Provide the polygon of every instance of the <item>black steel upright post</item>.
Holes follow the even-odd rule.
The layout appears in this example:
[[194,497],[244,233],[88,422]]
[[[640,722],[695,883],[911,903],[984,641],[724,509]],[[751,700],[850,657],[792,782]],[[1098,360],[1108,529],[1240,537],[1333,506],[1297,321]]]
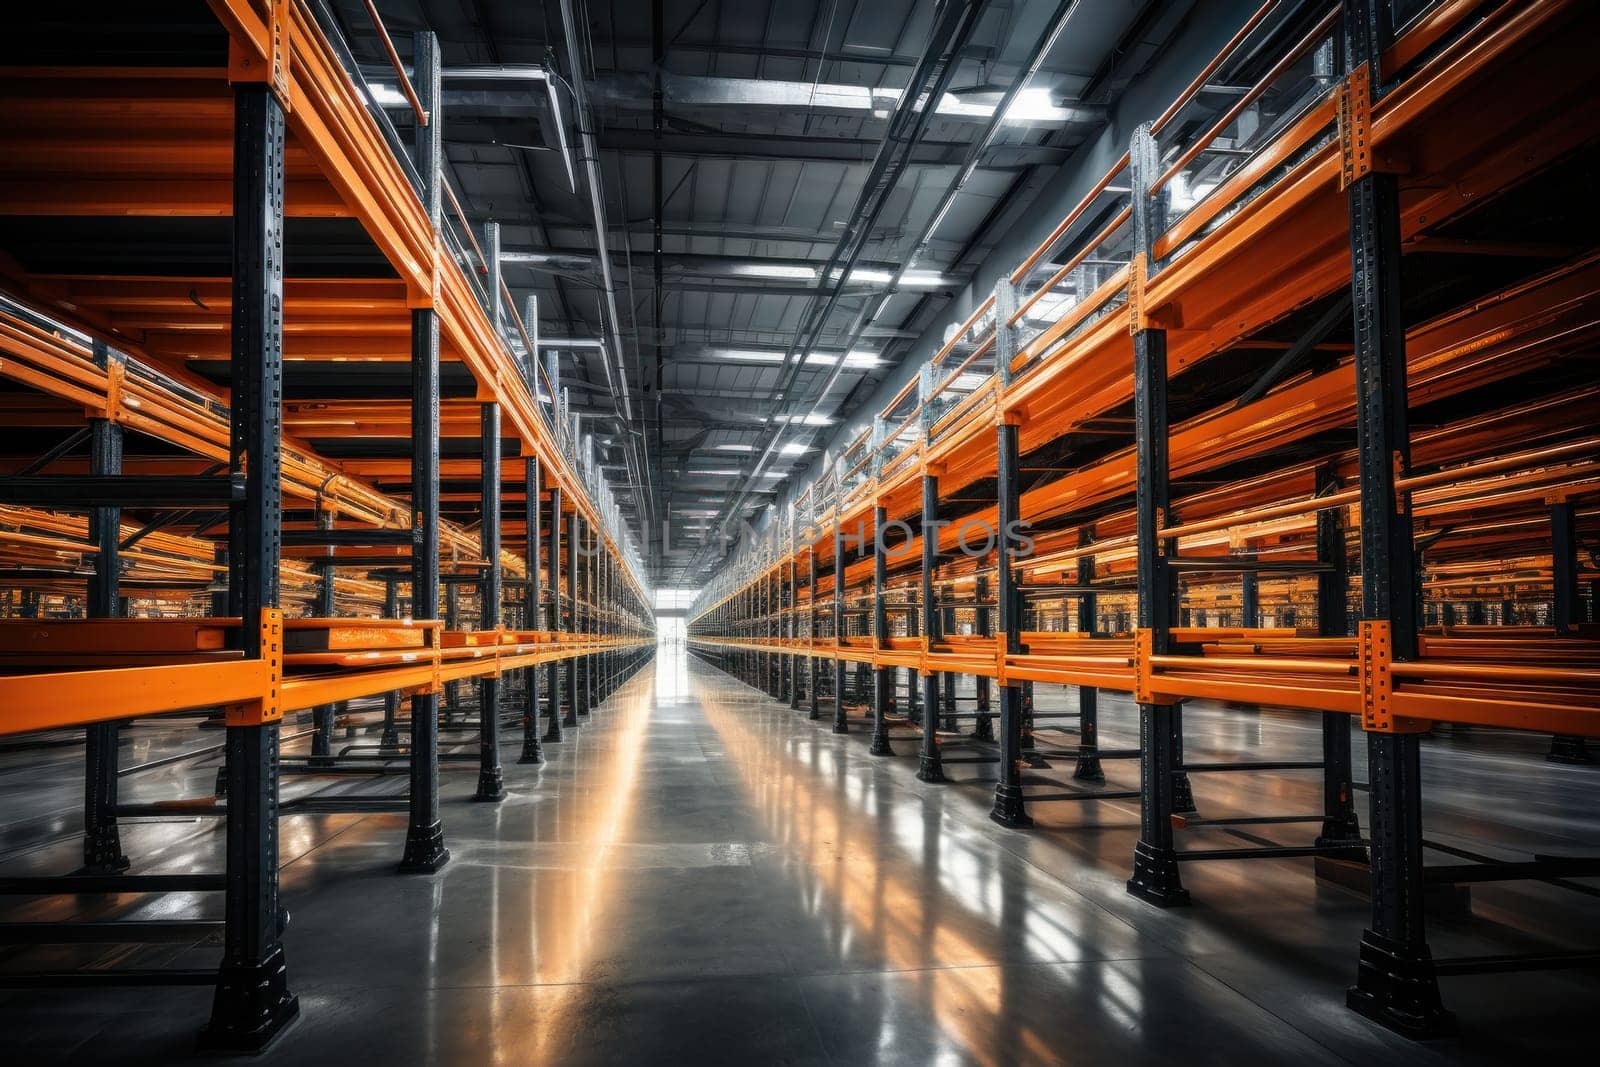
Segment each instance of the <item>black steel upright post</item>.
[[[605,639],[609,629],[609,604],[607,582],[607,565],[609,557],[602,530],[596,526],[596,557],[594,563],[595,591],[594,602],[594,624],[593,629],[597,639]],[[593,700],[597,707],[605,702],[607,691],[605,668],[605,652],[597,652],[592,656],[594,684]]]
[[[451,632],[459,631],[462,627],[460,615],[460,585],[452,580],[445,588],[444,629]],[[460,708],[460,684],[457,680],[444,683],[444,699],[447,719]]]
[[[529,631],[543,629],[541,566],[543,548],[540,521],[541,469],[538,457],[530,456],[525,459],[525,570],[526,580],[524,625]],[[538,665],[533,665],[524,670],[523,746],[518,763],[535,764],[543,762],[539,720],[540,708],[540,682]]]
[[[1021,641],[1022,603],[1010,534],[1018,520],[1019,484],[1018,426],[1004,421],[997,428],[997,496],[996,567],[997,612],[1004,643],[1002,654],[1007,658],[1024,653]],[[999,777],[990,818],[1004,826],[1018,828],[1032,825],[1033,821],[1026,811],[1021,780],[1023,730],[1023,690],[1021,684],[1001,683],[1000,688],[999,739]]]
[[[943,717],[942,729],[948,732],[956,732],[959,728],[956,695],[958,674],[947,671],[941,673],[941,713]],[[946,605],[940,608],[940,621],[939,632],[941,636],[957,633],[956,612],[954,607]],[[937,593],[941,598],[950,596],[950,590],[947,586],[942,594]]]
[[[501,623],[502,584],[500,558],[501,548],[501,465],[500,406],[495,401],[481,404],[480,413],[481,443],[480,546],[485,565],[484,576],[480,584],[480,628],[486,631],[497,631]],[[479,777],[473,800],[483,802],[500,802],[506,795],[499,749],[500,679],[489,673],[480,679],[479,734]]]
[[1245,628],[1256,628],[1261,626],[1261,618],[1259,592],[1259,575],[1253,571],[1245,571],[1241,578],[1241,625]]
[[763,629],[765,656],[764,684],[766,693],[775,700],[782,700],[781,658],[777,651],[776,639],[780,634],[780,623],[782,608],[782,582],[780,569],[775,565],[765,581],[766,602]]
[[[974,677],[975,709],[974,729],[971,735],[973,740],[983,742],[994,742],[992,707],[992,680],[986,675],[978,675]],[[994,632],[991,613],[986,605],[989,595],[989,582],[985,575],[978,575],[974,583],[974,634],[980,637],[992,637]]]
[[[808,598],[807,639],[813,653],[819,627],[819,615],[817,603],[818,574],[815,542],[810,540],[807,547],[808,569]],[[807,685],[808,719],[814,721],[820,718],[819,696],[822,660],[814,654],[808,657],[808,678]]]
[[[886,581],[886,547],[883,529],[887,521],[886,509],[877,505],[873,511],[873,546],[872,627],[875,648],[881,654],[889,646],[888,615],[885,603]],[[874,666],[873,725],[869,754],[877,756],[893,755],[888,732],[887,718],[893,698],[894,668]]]
[[[557,636],[563,629],[561,611],[561,545],[562,541],[561,522],[562,491],[559,485],[552,481],[550,488],[550,499],[547,511],[548,547],[547,551],[548,617],[548,629]],[[560,659],[551,659],[546,666],[546,687],[548,691],[549,717],[548,727],[543,739],[545,743],[560,743],[563,738],[561,663]]]
[[[415,621],[439,620],[440,392],[439,321],[433,306],[418,306],[411,311],[411,450],[412,515],[411,616]],[[400,870],[405,873],[432,873],[448,862],[439,808],[438,731],[439,693],[418,691],[411,696],[408,830]],[[423,30],[415,35],[415,84],[430,112],[430,123],[416,127],[416,158],[423,185],[424,204],[435,231],[440,224],[442,204],[441,151],[441,57],[436,36]]]
[[[225,618],[229,616],[230,604],[229,579],[230,569],[227,542],[223,541],[213,547],[213,576],[209,588],[209,612],[212,618]],[[212,729],[226,727],[226,714],[219,708],[200,723],[201,729]],[[226,795],[226,760],[217,769],[215,795],[221,797]]]
[[789,705],[792,710],[798,710],[803,694],[803,684],[801,678],[801,658],[794,650],[794,642],[799,638],[798,595],[798,563],[793,554],[797,550],[798,538],[791,535],[790,542],[791,553],[788,563],[788,599],[785,619],[784,636],[790,641],[790,652],[786,657]]
[[[379,744],[381,749],[395,749],[399,743],[397,724],[397,717],[401,699],[400,692],[390,690],[384,694],[384,715]],[[383,616],[387,619],[397,619],[401,617],[398,584],[398,579],[391,575],[384,578],[385,594]]]
[[[1353,769],[1350,716],[1343,713],[1325,713],[1321,716],[1324,818],[1316,845],[1326,847],[1347,844],[1351,847],[1342,858],[1365,863],[1366,856],[1353,797]],[[1349,574],[1342,509],[1325,509],[1317,513],[1317,559],[1326,568],[1317,575],[1317,618],[1320,635],[1327,637],[1349,636],[1348,588]],[[1334,492],[1338,486],[1331,469],[1317,471],[1318,492]]]
[[[940,636],[940,612],[936,596],[935,579],[939,559],[937,527],[939,507],[938,480],[935,475],[925,473],[922,478],[920,606],[923,636],[929,653],[935,648]],[[926,782],[941,782],[945,780],[939,740],[937,735],[940,704],[940,679],[938,673],[928,672],[924,678],[922,717],[922,737],[919,762],[918,778]]]
[[[845,542],[837,507],[835,511],[834,546],[833,629],[835,645],[841,644],[845,631],[845,598],[846,563],[844,546]],[[834,715],[832,732],[836,734],[846,734],[849,728],[844,699],[846,671],[844,659],[836,654],[834,660]]]
[[[1582,601],[1578,565],[1578,544],[1574,507],[1569,499],[1550,504],[1552,579],[1552,624],[1558,637],[1575,635],[1578,624],[1582,621]],[[1547,757],[1547,761],[1568,764],[1588,764],[1594,761],[1584,737],[1577,735],[1554,735]]]
[[[1350,229],[1361,530],[1362,618],[1388,624],[1393,661],[1410,661],[1417,657],[1417,580],[1410,501],[1396,484],[1410,469],[1405,327],[1403,315],[1398,180],[1390,173],[1353,174],[1346,184]],[[1346,1000],[1351,1008],[1393,1029],[1417,1037],[1435,1036],[1453,1028],[1453,1017],[1443,1009],[1425,933],[1419,737],[1418,733],[1368,731],[1368,776],[1370,784],[1371,886],[1372,925],[1362,936],[1358,977]],[[1374,0],[1343,0],[1344,52],[1352,112],[1366,113],[1381,83],[1382,24],[1387,6]]]
[[[327,765],[332,763],[332,741],[337,705],[330,703],[317,706],[313,711],[313,733],[311,741],[311,758],[309,762],[313,765]],[[335,550],[330,547],[325,550],[324,562],[318,576],[316,604],[315,608],[317,617],[326,619],[335,616],[335,571],[332,561]],[[319,528],[331,528],[330,516],[325,511],[316,517]]]
[[[585,539],[584,544],[588,550],[583,558],[582,580],[584,593],[583,602],[584,633],[587,640],[592,637],[596,630],[597,604],[595,580],[599,540],[597,530],[586,520],[583,526]],[[596,703],[594,692],[594,655],[587,654],[580,658],[581,681],[583,693],[582,709],[587,715]]]
[[[577,638],[581,633],[581,618],[579,606],[578,577],[578,560],[582,544],[581,519],[575,507],[568,521],[566,563],[566,586],[568,610],[566,630]],[[579,725],[578,715],[588,709],[581,708],[578,678],[578,666],[574,657],[569,657],[565,659],[567,708],[564,725],[574,727]]]
[[[231,317],[231,469],[246,476],[245,497],[230,510],[230,605],[242,617],[243,653],[250,660],[277,654],[263,636],[264,612],[278,608],[281,500],[280,491],[284,237],[284,112],[267,83],[235,85],[233,214],[234,224]],[[275,721],[228,726],[225,740],[228,771],[224,943],[211,1016],[201,1043],[215,1050],[254,1051],[265,1047],[298,1012],[298,999],[288,989],[278,890],[279,727]]]
[[[85,728],[85,782],[83,874],[110,874],[127,868],[130,862],[122,850],[117,816],[120,722],[93,723]],[[120,507],[97,507],[89,512],[89,540],[95,547],[94,572],[88,583],[87,615],[92,618],[120,617]],[[123,432],[121,425],[107,418],[91,418],[90,472],[101,477],[122,474]],[[113,357],[104,342],[94,343],[94,359],[104,369]]]
[[[999,774],[991,818],[1002,825],[1018,828],[1032,825],[1032,818],[1027,814],[1021,779],[1026,708],[1022,683],[1011,684],[1003,665],[1011,657],[1026,652],[1021,640],[1023,601],[1013,551],[1013,537],[1020,524],[1020,464],[1018,427],[1011,413],[1002,412],[997,428],[996,505],[997,529],[993,531],[996,565],[996,613],[1004,644],[1000,651],[1000,699]],[[1012,321],[1016,311],[1016,293],[1009,276],[1002,276],[995,288],[995,359],[1001,388],[1010,385],[1010,369],[1017,350],[1017,337]]]
[[[1079,685],[1078,689],[1079,703],[1079,748],[1073,778],[1097,782],[1105,782],[1098,746],[1098,691],[1096,687]],[[1077,630],[1092,637],[1098,630],[1098,595],[1090,590],[1095,576],[1095,560],[1093,554],[1086,552],[1077,559],[1076,578],[1080,591],[1077,597]],[[1086,549],[1094,543],[1093,526],[1085,526],[1079,532],[1079,546]]]
[[[593,556],[589,540],[591,533],[587,520],[579,518],[575,542],[578,546],[577,558],[579,565],[573,610],[577,613],[574,630],[586,641],[592,630],[592,617],[590,571]],[[578,673],[578,709],[580,714],[586,716],[591,713],[592,706],[588,665],[589,657],[584,655],[574,659],[573,664]]]
[[[1138,627],[1150,631],[1152,652],[1169,655],[1175,606],[1169,556],[1172,547],[1159,535],[1170,514],[1168,455],[1167,332],[1135,318],[1131,323],[1134,370],[1134,395],[1137,466],[1136,514]],[[1127,885],[1129,892],[1161,907],[1186,904],[1190,897],[1181,884],[1172,835],[1177,708],[1174,704],[1140,702],[1141,834],[1135,849],[1133,874]],[[1147,124],[1136,129],[1129,148],[1136,286],[1142,284],[1144,260],[1164,225],[1161,196],[1151,196],[1151,183],[1160,170],[1157,149]]]

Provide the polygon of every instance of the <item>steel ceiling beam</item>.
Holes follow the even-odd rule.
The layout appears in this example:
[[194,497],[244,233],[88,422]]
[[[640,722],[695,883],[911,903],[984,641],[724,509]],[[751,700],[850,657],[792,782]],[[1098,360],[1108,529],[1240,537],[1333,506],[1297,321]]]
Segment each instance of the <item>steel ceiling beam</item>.
[[[662,136],[661,151],[665,156],[694,159],[743,159],[817,161],[869,165],[879,142],[874,139],[753,133],[727,134],[668,132]],[[1070,148],[1048,145],[1003,145],[990,148],[984,165],[990,169],[1055,164],[1065,161],[1071,153]],[[908,163],[921,167],[959,166],[965,159],[971,141],[920,141],[909,150]],[[651,154],[655,148],[650,130],[609,125],[599,130],[596,140],[600,150],[637,155]]]
[[[843,288],[833,277],[837,266],[839,279],[845,278],[862,252],[879,215],[911,160],[933,114],[914,105],[919,98],[941,99],[960,64],[960,52],[973,33],[987,5],[987,0],[953,0],[937,10],[925,49],[890,120],[854,209],[817,286],[784,360],[784,373],[767,405],[789,397],[795,380],[804,365],[803,354],[811,349],[841,297]],[[791,428],[787,421],[765,429],[766,445],[760,448],[740,494],[715,524],[720,532],[753,492],[764,466],[774,455],[782,432]],[[836,374],[844,368],[843,360],[836,367]]]

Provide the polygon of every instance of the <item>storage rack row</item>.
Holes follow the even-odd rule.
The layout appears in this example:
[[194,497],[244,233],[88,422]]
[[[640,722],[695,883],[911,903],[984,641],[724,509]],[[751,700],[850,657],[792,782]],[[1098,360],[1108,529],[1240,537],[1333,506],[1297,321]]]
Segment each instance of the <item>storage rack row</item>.
[[[1438,976],[1596,964],[1595,950],[1434,960],[1427,949],[1424,884],[1600,875],[1600,857],[1424,866],[1418,739],[1436,723],[1463,723],[1555,734],[1552,759],[1585,759],[1584,738],[1600,734],[1600,632],[1594,625],[1600,506],[1599,238],[1571,197],[1600,147],[1593,76],[1571,44],[1599,31],[1591,6],[1564,2],[1391,4],[1265,2],[1026,260],[1006,276],[925,367],[713,581],[691,609],[691,649],[842,733],[867,715],[873,754],[893,754],[892,725],[916,730],[920,778],[937,782],[950,761],[995,763],[994,821],[1026,828],[1029,805],[1129,795],[1077,788],[1027,789],[1041,755],[1031,689],[1041,683],[1076,687],[1078,744],[1051,752],[1094,784],[1107,758],[1139,760],[1140,831],[1128,891],[1159,907],[1188,903],[1180,868],[1193,861],[1304,857],[1362,865],[1373,907],[1348,1005],[1398,1031],[1425,1038],[1450,1029]],[[1308,844],[1218,849],[1179,848],[1193,774],[1320,770],[1324,784],[1319,834]],[[1183,759],[1182,703],[1193,698],[1320,713],[1322,760],[1202,764]],[[1098,746],[1097,693],[1130,693],[1139,707],[1139,747],[1112,752]],[[1349,722],[1366,736],[1371,812],[1364,836],[1355,804]]]
[[[0,923],[0,939],[25,946],[203,938],[220,925],[220,967],[67,967],[0,971],[6,987],[208,984],[215,994],[204,1043],[221,1051],[263,1048],[298,1012],[281,936],[286,917],[278,896],[278,818],[297,813],[399,811],[409,819],[400,872],[435,873],[449,860],[439,789],[441,764],[478,770],[475,801],[503,799],[502,733],[520,731],[520,762],[538,762],[653,654],[653,620],[636,550],[551,356],[545,364],[499,272],[497,227],[448,217],[439,42],[416,33],[411,66],[395,70],[417,105],[405,140],[378,105],[324,6],[300,0],[217,0],[204,27],[173,6],[152,6],[139,28],[180,59],[154,67],[134,40],[84,40],[84,56],[0,68],[6,123],[0,134],[0,427],[67,432],[46,451],[0,468],[0,557],[7,569],[0,623],[0,734],[83,730],[86,748],[84,867],[60,876],[0,876],[0,895],[44,900],[103,893],[112,916],[159,894],[221,894],[221,920]],[[171,810],[225,819],[225,867],[218,872],[145,873],[121,845],[120,819]],[[141,717],[199,713],[225,740],[132,768],[119,766],[119,732]],[[335,405],[286,400],[301,364],[404,365],[404,399],[381,388]],[[119,799],[119,780],[154,766],[215,755],[225,754],[215,795],[130,804]],[[405,777],[405,794],[279,796],[283,775]],[[334,407],[346,437],[406,442],[399,457],[363,463],[318,454]],[[441,476],[475,480],[476,528],[442,517]],[[476,439],[478,457],[441,459],[440,437]],[[337,727],[363,720],[378,740],[338,744]],[[440,364],[471,386],[467,397],[442,395]],[[368,256],[318,277],[353,242]],[[30,54],[60,57],[71,50],[51,39]],[[223,359],[222,385],[193,366]],[[309,729],[281,732],[299,712],[310,712]],[[518,443],[510,472],[503,470],[504,439]],[[305,737],[308,750],[289,755],[281,743]]]

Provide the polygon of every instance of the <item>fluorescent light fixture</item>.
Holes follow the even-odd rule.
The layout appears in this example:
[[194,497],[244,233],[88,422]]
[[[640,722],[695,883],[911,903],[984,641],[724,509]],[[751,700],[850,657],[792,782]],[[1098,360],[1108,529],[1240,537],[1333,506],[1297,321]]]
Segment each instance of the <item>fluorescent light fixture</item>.
[[729,267],[730,273],[736,276],[781,280],[814,282],[817,277],[816,269],[809,266],[790,264],[775,264],[751,262],[734,264]]
[[[885,119],[899,103],[905,91],[899,88],[877,87],[840,83],[716,76],[672,75],[665,85],[668,103],[681,107],[806,108],[814,111],[868,114]],[[1100,113],[1092,108],[1056,105],[1048,88],[1028,89],[1018,94],[1004,116],[1006,120],[1065,123],[1092,119]],[[1003,95],[995,91],[977,99],[944,92],[933,107],[937,115],[973,119],[993,117]],[[918,106],[928,106],[921,99]]]
[[[1019,92],[1005,112],[1002,120],[1009,123],[1033,123],[1037,122],[1068,123],[1090,117],[1086,109],[1054,104],[1050,89],[1031,87]],[[990,118],[999,104],[961,98],[947,93],[940,99],[937,114],[976,118]]]
[[1004,122],[1033,122],[1060,121],[1063,114],[1071,114],[1053,103],[1048,88],[1030,87],[1019,91],[1005,112]]
[[[747,362],[771,364],[779,364],[784,360],[785,352],[776,350],[713,348],[707,352],[716,358],[737,362]],[[882,361],[877,354],[863,350],[853,350],[843,354],[845,366],[851,368],[872,368],[881,365]],[[810,366],[834,366],[842,357],[837,353],[812,352],[806,354],[803,359],[804,364]]]
[[[902,289],[933,289],[953,287],[958,284],[957,279],[938,271],[912,269],[902,272],[897,286]],[[888,285],[895,280],[895,272],[875,269],[859,268],[850,271],[849,280],[854,283],[870,285]]]
[[602,340],[591,338],[575,338],[541,337],[537,343],[539,348],[565,350],[581,348],[603,349],[605,344]]
[[[845,367],[873,368],[881,365],[883,361],[878,354],[865,351],[854,350],[845,353],[843,361]],[[830,360],[830,365],[836,360]]]
[[784,352],[771,350],[734,349],[720,348],[709,349],[709,354],[721,359],[740,362],[780,363],[784,356]]
[[737,469],[732,469],[721,468],[717,469],[706,469],[690,470],[688,474],[695,477],[714,476],[725,476],[729,477],[736,476],[740,473]]
[[[789,442],[781,445],[777,450],[778,454],[788,456],[802,455],[816,450],[815,446],[797,442]],[[714,447],[714,451],[744,453],[751,453],[756,451],[755,446],[744,444],[725,444]]]

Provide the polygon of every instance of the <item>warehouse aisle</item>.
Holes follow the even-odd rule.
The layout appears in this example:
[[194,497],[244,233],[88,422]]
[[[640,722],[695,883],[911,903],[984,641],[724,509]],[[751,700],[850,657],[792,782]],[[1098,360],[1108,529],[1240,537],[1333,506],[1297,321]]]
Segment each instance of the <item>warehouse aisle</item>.
[[1329,1053],[1178,956],[1164,938],[1122,920],[1028,862],[1026,838],[996,831],[974,793],[924,787],[905,764],[871,759],[857,736],[840,738],[678,653],[639,677],[556,751],[544,771],[514,774],[513,798],[496,810],[451,805],[447,818],[454,861],[437,885],[344,873],[366,845],[336,839],[315,862],[324,872],[290,880],[291,907],[304,894],[289,941],[307,1011],[299,1030],[272,1052],[281,1061],[338,1050],[379,1061],[423,1054],[443,1062],[624,1063],[1121,1062],[1143,1055],[1182,1057],[1196,1043],[1224,1058],[1248,1049],[1277,1061],[1336,1062]]
[[[839,736],[674,650],[637,676],[535,767],[506,764],[509,799],[498,807],[469,802],[473,773],[445,772],[445,820],[453,861],[434,879],[394,875],[403,826],[393,815],[285,818],[283,887],[292,918],[285,939],[303,1016],[266,1062],[681,1063],[1041,1063],[1436,1062],[1499,1052],[1492,1043],[1421,1048],[1375,1029],[1342,1008],[1341,995],[1366,904],[1349,891],[1318,886],[1299,862],[1204,865],[1191,882],[1197,906],[1166,914],[1129,899],[1121,887],[1138,817],[1135,804],[1039,808],[1040,825],[1071,824],[1069,832],[1010,833],[989,823],[984,787],[917,783],[913,759],[873,759],[861,735]],[[0,992],[0,1014],[25,1061],[150,1062],[189,1055],[207,991]],[[1292,751],[1299,719],[1223,710],[1193,717],[1194,751]],[[152,868],[215,865],[215,833],[142,824],[133,832]],[[1528,1024],[1544,1010],[1572,1015],[1577,977],[1550,976],[1520,981]],[[179,951],[171,963],[200,965],[217,951],[206,944]],[[1205,786],[1201,803],[1220,811],[1232,798]],[[1451,986],[1457,1007],[1471,1009],[1471,983]],[[1106,717],[1108,735],[1129,725],[1114,705]],[[62,860],[44,851],[29,860],[43,869]]]

